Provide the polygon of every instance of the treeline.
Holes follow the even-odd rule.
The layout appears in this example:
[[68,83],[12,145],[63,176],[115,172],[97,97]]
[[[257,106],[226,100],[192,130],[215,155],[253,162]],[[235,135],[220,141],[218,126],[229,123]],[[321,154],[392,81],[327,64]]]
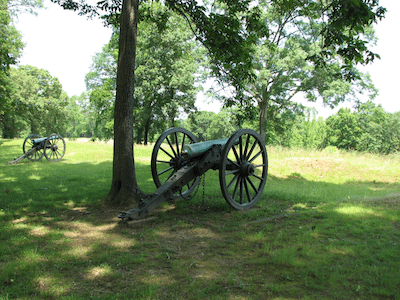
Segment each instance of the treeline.
[[14,68],[10,68],[8,78],[10,82],[7,87],[8,96],[10,100],[4,108],[4,112],[0,117],[0,133],[2,137],[7,138],[24,137],[32,133],[43,135],[43,136],[55,132],[68,137],[85,136],[89,136],[93,135],[93,131],[88,114],[91,111],[84,105],[85,101],[78,97],[69,98],[67,94],[62,90],[62,86],[58,78],[52,77],[48,71],[31,66],[20,66],[18,69]]
[[[329,147],[334,147],[338,149],[364,151],[381,154],[392,154],[400,151],[400,112],[392,113],[386,112],[381,106],[369,101],[352,110],[342,107],[337,113],[332,115],[325,120],[317,115],[317,111],[313,108],[306,108],[295,113],[288,111],[277,116],[278,121],[269,124],[266,137],[266,144],[291,148],[322,149]],[[218,139],[230,136],[238,127],[238,120],[234,111],[225,111],[218,114],[200,111],[191,114],[181,125],[191,131],[201,140]],[[244,121],[240,126],[258,130],[258,120]]]
[[[22,66],[17,69],[10,68],[10,78],[13,83],[9,91],[13,101],[1,119],[0,128],[0,135],[6,138],[24,137],[32,133],[44,135],[56,132],[68,138],[89,137],[103,139],[111,139],[113,130],[112,116],[108,110],[100,111],[96,106],[96,102],[89,100],[94,95],[87,93],[69,98],[63,90],[58,79],[50,75],[48,71],[29,66]],[[381,106],[369,101],[360,105],[353,110],[343,108],[325,120],[317,115],[317,110],[310,108],[304,108],[293,110],[288,109],[274,116],[273,122],[269,122],[266,135],[266,144],[292,148],[323,149],[329,146],[347,150],[365,151],[382,154],[390,154],[400,151],[400,112],[388,113]],[[196,111],[193,104],[192,109],[184,119],[169,120],[160,118],[155,122],[151,122],[145,134],[140,134],[140,124],[135,125],[135,141],[139,144],[146,144],[154,142],[163,131],[172,126],[181,126],[186,128],[197,136],[200,141],[229,137],[238,128],[251,128],[258,131],[259,121],[257,117],[251,119],[245,117],[241,111],[233,109],[225,109],[218,113],[206,111]]]

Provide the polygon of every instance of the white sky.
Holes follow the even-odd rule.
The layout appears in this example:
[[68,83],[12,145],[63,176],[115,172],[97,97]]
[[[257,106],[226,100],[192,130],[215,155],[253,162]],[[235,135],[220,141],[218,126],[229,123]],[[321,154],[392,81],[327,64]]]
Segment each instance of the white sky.
[[[84,78],[92,62],[92,57],[98,52],[102,52],[102,46],[110,41],[111,29],[104,27],[101,21],[97,19],[89,20],[83,16],[79,16],[74,12],[64,10],[57,5],[45,0],[44,4],[46,8],[38,11],[38,16],[26,14],[20,15],[16,27],[22,33],[25,46],[23,56],[20,60],[20,65],[31,65],[49,71],[51,75],[58,78],[69,96],[79,95],[86,90]],[[400,58],[398,51],[400,44],[398,34],[399,24],[398,17],[400,10],[400,0],[381,0],[380,5],[388,9],[386,16],[375,28],[378,39],[378,45],[373,50],[381,56],[381,60],[377,60],[363,70],[370,73],[373,81],[379,92],[379,96],[375,99],[375,103],[381,104],[386,111],[391,112],[400,111],[400,93],[397,85],[400,85]],[[337,111],[322,107],[320,103],[314,104],[321,116],[326,117]],[[218,104],[205,104],[199,105],[201,109],[212,110],[213,106],[217,108]],[[342,106],[352,107],[348,103]]]

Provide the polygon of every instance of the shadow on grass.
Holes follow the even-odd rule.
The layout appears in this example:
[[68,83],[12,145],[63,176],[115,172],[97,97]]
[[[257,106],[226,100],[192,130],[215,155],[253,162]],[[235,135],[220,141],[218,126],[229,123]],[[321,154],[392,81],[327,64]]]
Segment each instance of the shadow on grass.
[[[207,175],[205,197],[208,211],[197,208],[202,199],[201,190],[193,201],[164,204],[157,212],[155,219],[132,224],[118,221],[115,209],[103,205],[101,199],[107,194],[111,180],[112,162],[88,163],[50,163],[42,161],[35,163],[29,162],[14,166],[1,166],[0,231],[0,299],[118,299],[232,299],[236,297],[244,299],[299,299],[366,298],[395,299],[399,288],[400,227],[399,200],[394,197],[392,208],[362,197],[348,198],[345,194],[361,195],[362,188],[368,188],[377,183],[351,182],[341,185],[306,180],[300,173],[293,173],[285,179],[270,175],[264,196],[253,210],[241,212],[231,210],[224,201],[219,188],[217,171]],[[150,192],[154,189],[148,164],[136,164],[140,188]],[[9,157],[1,158],[1,164]]]

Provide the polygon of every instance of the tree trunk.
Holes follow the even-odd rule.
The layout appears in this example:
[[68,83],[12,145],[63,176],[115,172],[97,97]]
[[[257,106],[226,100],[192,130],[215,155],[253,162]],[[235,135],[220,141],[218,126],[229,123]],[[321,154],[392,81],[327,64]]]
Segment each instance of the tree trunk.
[[261,101],[258,103],[260,112],[259,119],[259,130],[262,140],[262,141],[265,145],[266,139],[266,130],[268,119],[268,106],[269,100],[263,98],[262,101]]
[[111,189],[105,199],[107,203],[115,205],[131,205],[144,194],[138,187],[136,177],[135,170],[133,144],[133,119],[134,97],[134,74],[136,50],[138,7],[139,0],[123,0],[120,25],[119,54],[118,60],[117,81],[114,117],[114,143],[113,166],[113,175]]
[[138,127],[136,134],[136,144],[140,145],[142,142],[143,131],[143,127],[141,124],[140,127]]
[[2,123],[3,130],[2,131],[3,138],[10,139],[15,137],[16,136],[15,121],[14,123],[15,116],[10,114],[11,113],[5,113],[3,116],[2,121],[3,125]]
[[148,138],[151,122],[151,117],[150,115],[147,119],[144,130],[144,145],[148,145]]
[[[175,127],[176,123],[175,125],[175,120],[176,110],[174,105],[172,108],[171,106],[170,116],[169,114],[171,124],[171,128],[174,127]],[[173,101],[175,93],[174,94],[174,89],[171,89],[170,92],[170,98],[172,104],[173,102]]]

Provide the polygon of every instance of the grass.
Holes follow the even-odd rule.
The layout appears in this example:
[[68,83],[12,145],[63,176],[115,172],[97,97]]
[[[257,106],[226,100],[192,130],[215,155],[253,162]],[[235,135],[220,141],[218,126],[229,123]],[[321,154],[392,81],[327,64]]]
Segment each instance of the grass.
[[[203,190],[201,186],[194,199],[165,204],[153,214],[156,218],[135,224],[120,222],[117,217],[119,208],[106,207],[102,202],[110,187],[112,168],[112,145],[102,143],[67,141],[67,151],[64,159],[58,163],[24,161],[16,166],[5,164],[21,154],[22,140],[3,140],[0,145],[0,299],[279,299],[400,299],[400,156],[380,156],[350,152],[325,152],[268,148],[269,160],[269,177],[263,196],[256,207],[246,212],[233,211],[225,202],[220,191],[217,171],[209,171],[206,176],[204,195],[207,211],[201,206]],[[135,146],[135,159],[140,187],[148,193],[155,190],[151,177],[150,162],[152,147]]]

